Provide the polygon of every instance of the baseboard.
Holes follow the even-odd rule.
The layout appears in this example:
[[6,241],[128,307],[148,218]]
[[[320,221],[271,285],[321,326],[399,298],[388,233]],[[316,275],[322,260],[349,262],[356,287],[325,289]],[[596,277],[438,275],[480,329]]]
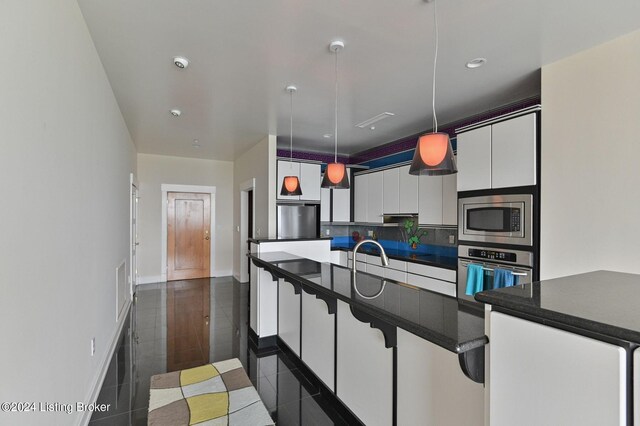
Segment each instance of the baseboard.
[[[88,404],[92,404],[96,402],[106,375],[108,371],[109,365],[113,356],[127,316],[132,305],[131,300],[127,300],[127,301],[119,319],[114,333],[111,338],[108,349],[96,376],[93,381],[93,384],[89,393],[89,397],[85,400]],[[90,410],[85,410],[79,420],[78,425],[85,426],[89,423],[92,413]]]
[[232,270],[215,270],[210,274],[212,278],[213,277],[221,277],[232,276],[233,274]]
[[144,276],[138,277],[136,284],[137,285],[151,284],[154,283],[165,282],[165,281],[161,275],[156,275],[158,276]]

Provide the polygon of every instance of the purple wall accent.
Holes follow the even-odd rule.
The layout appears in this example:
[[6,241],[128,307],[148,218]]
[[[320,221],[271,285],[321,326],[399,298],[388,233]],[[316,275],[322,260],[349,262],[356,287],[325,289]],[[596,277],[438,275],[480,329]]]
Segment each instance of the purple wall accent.
[[[324,163],[329,163],[334,161],[334,155],[330,154],[323,153],[307,152],[297,151],[293,151],[292,155],[294,159],[307,160],[316,161],[320,161]],[[288,158],[290,157],[290,150],[284,149],[277,149],[277,157]],[[348,164],[352,162],[349,157],[342,156],[338,155],[338,161],[345,164]]]
[[[379,158],[405,151],[415,149],[419,136],[427,132],[427,129],[425,131],[373,148],[352,155],[350,158],[350,164],[359,164]],[[535,105],[540,104],[540,96],[535,96],[504,106],[490,110],[474,116],[445,125],[439,131],[447,133],[454,138],[455,135],[455,129],[493,118],[525,108]]]

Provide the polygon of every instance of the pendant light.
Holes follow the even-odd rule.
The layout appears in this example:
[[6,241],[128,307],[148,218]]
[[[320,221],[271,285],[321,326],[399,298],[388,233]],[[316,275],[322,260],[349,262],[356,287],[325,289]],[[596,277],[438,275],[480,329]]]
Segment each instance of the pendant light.
[[[302,194],[299,178],[296,176],[290,176],[292,175],[284,177],[281,189],[280,195],[287,196],[298,196]],[[290,95],[290,159],[289,163],[291,167],[292,159],[292,152],[293,130],[293,95],[298,89],[294,86],[291,85],[286,87],[286,89]]]
[[338,52],[344,48],[344,43],[341,41],[332,41],[329,48],[335,55],[335,98],[334,121],[334,139],[335,143],[334,162],[327,165],[321,185],[322,188],[347,189],[349,188],[349,184],[348,173],[347,175],[345,164],[338,162],[337,157],[338,135]]
[[433,132],[425,134],[420,136],[416,147],[409,173],[413,175],[425,175],[432,176],[445,175],[457,173],[457,167],[448,133],[438,132],[438,124],[436,115],[435,104],[437,59],[438,55],[438,29],[436,3],[437,0],[433,0],[434,25],[435,29],[435,48],[433,72],[432,97],[433,121]]

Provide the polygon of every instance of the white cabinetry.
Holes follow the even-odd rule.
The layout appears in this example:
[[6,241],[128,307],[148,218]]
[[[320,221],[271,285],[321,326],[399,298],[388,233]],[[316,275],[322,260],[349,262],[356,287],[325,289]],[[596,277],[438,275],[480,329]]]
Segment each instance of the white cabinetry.
[[383,201],[384,197],[383,184],[383,172],[373,172],[368,174],[367,173],[368,178],[367,193],[367,222],[374,223],[383,223]]
[[284,176],[296,176],[300,178],[300,163],[286,160],[278,160],[277,163],[277,199],[282,200],[299,200],[301,196],[293,196],[279,195],[282,187]]
[[332,189],[333,205],[333,222],[350,222],[351,218],[351,189]]
[[335,369],[335,314],[329,314],[327,304],[314,296],[307,294],[303,289],[302,294],[302,359],[305,363],[331,390],[335,391],[334,375]]
[[[320,164],[310,163],[302,163],[294,161],[282,160],[277,160],[277,199],[284,200],[321,201],[321,193],[320,189],[321,181],[321,168]],[[302,196],[285,196],[279,194],[282,187],[283,180],[285,176],[296,176],[299,178],[302,192]]]
[[338,397],[365,425],[393,425],[393,349],[385,347],[384,336],[380,330],[373,328],[367,323],[361,322],[352,315],[348,304],[338,300],[337,331],[337,377],[336,388]]
[[295,294],[293,285],[281,278],[279,285],[278,294],[278,335],[289,347],[296,355],[300,356],[300,307],[301,305],[300,294]]
[[[473,382],[464,375],[460,367],[458,356],[428,341],[401,329],[397,329],[397,405],[397,425],[419,425],[423,424],[448,426],[467,425],[484,425],[484,385]],[[527,399],[525,395],[520,395],[523,399]]]
[[491,425],[499,426],[506,425],[626,425],[626,354],[623,348],[579,335],[492,311],[489,320],[489,416]]
[[497,123],[492,126],[492,157],[491,188],[501,188],[519,186],[528,186],[536,184],[536,113],[522,116]]
[[369,183],[367,174],[354,176],[354,222],[367,222],[368,193],[368,183]]
[[418,218],[419,224],[431,225],[434,224],[442,224],[443,220],[443,180],[442,176],[431,176],[421,175],[419,178],[419,195]]
[[[414,214],[418,212],[418,190],[419,180],[418,176],[409,174],[410,165],[406,165],[398,168],[399,172],[399,186],[398,190],[399,194],[399,213],[412,213]],[[454,192],[455,194],[455,187]]]
[[396,214],[400,212],[399,195],[399,187],[400,169],[396,167],[396,168],[387,169],[382,172],[383,176],[383,213],[388,214]]
[[304,200],[317,201],[321,200],[321,196],[320,192],[321,186],[321,168],[320,164],[304,163],[300,163],[299,168],[300,166],[299,176],[302,194],[299,199]]
[[537,134],[536,123],[537,117],[535,112],[457,134],[457,148],[458,176],[457,187],[459,191],[536,185],[536,152]]

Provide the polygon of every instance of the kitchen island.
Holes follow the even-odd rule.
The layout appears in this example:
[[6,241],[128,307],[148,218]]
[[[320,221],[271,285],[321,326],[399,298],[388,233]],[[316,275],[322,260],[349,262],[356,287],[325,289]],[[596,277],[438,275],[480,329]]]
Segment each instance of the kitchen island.
[[603,271],[582,274],[478,293],[474,298],[486,304],[486,331],[490,341],[487,347],[488,364],[487,379],[488,404],[486,411],[488,425],[499,425],[579,424],[584,425],[631,425],[640,423],[640,312],[640,275]]
[[286,347],[356,416],[366,425],[416,424],[465,425],[484,424],[484,346],[487,342],[482,311],[470,310],[460,305],[455,298],[368,273],[360,272],[353,273],[347,268],[282,252],[255,253],[249,256],[256,271],[252,277],[260,275],[260,285],[277,287],[277,328],[278,344]]

